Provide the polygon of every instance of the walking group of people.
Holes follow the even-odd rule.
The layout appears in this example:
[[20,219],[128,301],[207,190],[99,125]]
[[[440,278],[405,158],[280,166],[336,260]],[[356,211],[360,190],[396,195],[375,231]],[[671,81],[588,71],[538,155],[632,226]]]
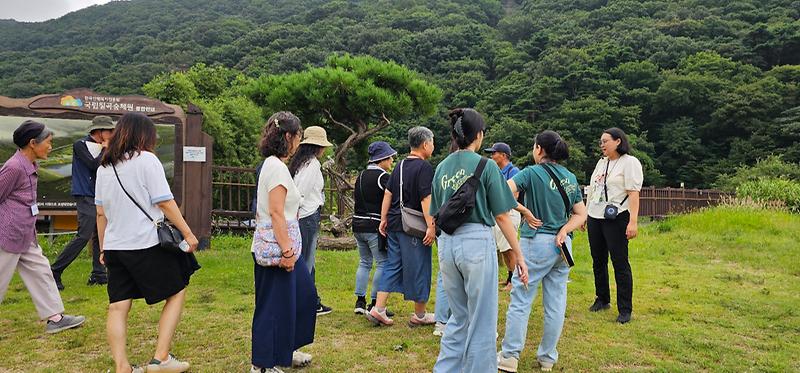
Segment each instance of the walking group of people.
[[[388,309],[390,293],[399,293],[414,306],[406,325],[412,327],[435,325],[433,333],[441,337],[440,350],[433,372],[516,372],[533,303],[541,283],[544,315],[543,335],[535,356],[542,370],[550,370],[558,359],[557,346],[564,323],[573,231],[588,226],[597,298],[589,311],[600,311],[611,307],[607,266],[609,253],[616,273],[618,323],[630,322],[632,310],[632,279],[627,242],[638,234],[638,194],[643,182],[641,163],[631,155],[626,134],[615,127],[604,131],[599,142],[603,154],[591,177],[586,203],[575,175],[559,163],[569,158],[569,146],[555,131],[536,134],[532,146],[533,165],[520,170],[511,163],[511,148],[502,142],[485,149],[493,161],[480,156],[486,127],[482,115],[473,109],[454,109],[448,116],[453,151],[434,169],[428,161],[434,151],[433,131],[419,126],[408,130],[409,155],[395,164],[398,152],[385,142],[374,142],[368,146],[369,162],[355,179],[353,229],[360,257],[355,280],[355,311],[376,325],[393,326],[395,314]],[[183,372],[190,366],[168,352],[181,314],[190,277],[200,267],[192,254],[198,243],[176,206],[160,161],[154,152],[157,138],[154,124],[146,115],[125,113],[115,125],[108,117],[95,119],[88,135],[73,146],[73,194],[78,204],[79,233],[50,267],[35,237],[37,160],[48,158],[53,134],[41,123],[26,120],[14,133],[14,142],[20,149],[0,168],[0,224],[8,228],[0,231],[0,302],[16,269],[20,274],[49,333],[80,326],[84,317],[65,315],[58,290],[63,288],[60,275],[88,242],[93,241],[95,260],[89,284],[107,284],[109,303],[107,334],[117,372]],[[252,372],[282,372],[281,367],[309,365],[313,357],[299,350],[314,341],[316,317],[333,311],[322,303],[314,280],[324,184],[319,160],[330,143],[322,126],[303,129],[299,118],[288,112],[277,112],[266,121],[258,147],[264,160],[258,171],[255,222],[251,251],[254,264],[255,307],[252,319]],[[149,304],[164,302],[153,359],[143,368],[130,364],[126,353],[127,319],[133,300],[143,298]],[[511,293],[501,351],[497,351],[499,253],[509,272],[504,285]],[[187,241],[186,252],[169,251],[160,246],[156,223],[168,219]],[[432,244],[439,246],[435,310],[428,312],[432,275]],[[375,268],[368,300],[367,291],[373,263]]]

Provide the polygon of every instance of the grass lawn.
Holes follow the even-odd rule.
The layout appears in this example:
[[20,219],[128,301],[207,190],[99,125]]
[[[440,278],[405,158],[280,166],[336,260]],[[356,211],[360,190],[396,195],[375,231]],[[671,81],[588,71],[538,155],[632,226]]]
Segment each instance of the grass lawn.
[[[565,328],[559,345],[560,358],[555,371],[764,371],[777,372],[800,371],[800,215],[742,209],[718,208],[647,225],[632,244],[630,255],[634,273],[634,319],[629,325],[615,324],[616,310],[590,314],[587,309],[594,299],[591,259],[585,234],[577,234],[575,250],[576,264],[572,271]],[[355,273],[358,257],[357,251],[317,253],[317,282],[324,302],[334,308],[334,313],[318,318],[316,342],[304,350],[314,355],[312,366],[297,371],[320,372],[430,372],[438,352],[438,338],[431,335],[432,328],[409,328],[404,324],[413,307],[398,295],[390,297],[390,307],[397,311],[399,324],[389,328],[377,328],[353,314]],[[250,329],[253,305],[252,265],[248,238],[223,236],[213,239],[213,249],[197,255],[204,268],[193,277],[184,316],[175,338],[173,353],[193,364],[195,372],[244,372],[249,369]],[[44,324],[38,321],[29,296],[17,274],[0,309],[0,372],[104,372],[113,366],[105,336],[106,288],[84,285],[91,266],[86,251],[62,277],[67,289],[61,293],[68,313],[87,315],[88,320],[83,327],[51,336],[44,334]],[[129,355],[133,362],[144,363],[152,357],[160,306],[149,307],[142,301],[135,301],[129,323]],[[520,372],[531,372],[535,366],[535,351],[541,331],[541,302],[537,303],[532,313],[527,344],[520,363]],[[502,339],[508,294],[500,292],[500,334]],[[45,252],[52,260],[64,243],[62,239],[52,246],[45,243]]]

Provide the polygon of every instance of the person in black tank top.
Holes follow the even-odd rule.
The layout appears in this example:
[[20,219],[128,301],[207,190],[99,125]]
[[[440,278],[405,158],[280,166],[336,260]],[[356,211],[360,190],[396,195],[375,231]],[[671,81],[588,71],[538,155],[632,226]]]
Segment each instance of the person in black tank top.
[[[368,151],[370,158],[367,168],[360,173],[355,184],[354,196],[355,206],[352,227],[359,251],[360,259],[356,275],[355,294],[357,298],[353,313],[365,315],[375,305],[377,294],[377,284],[381,277],[383,267],[387,258],[386,245],[386,238],[378,233],[380,221],[381,206],[389,176],[388,170],[392,168],[397,152],[389,146],[387,142],[380,141],[369,144]],[[371,301],[368,306],[366,299],[366,293],[369,276],[374,261],[376,266],[371,293]]]

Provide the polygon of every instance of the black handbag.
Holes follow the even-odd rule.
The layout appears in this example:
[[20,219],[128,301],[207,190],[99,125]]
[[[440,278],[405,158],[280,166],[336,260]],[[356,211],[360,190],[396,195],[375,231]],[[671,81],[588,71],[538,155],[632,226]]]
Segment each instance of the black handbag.
[[[542,166],[549,175],[559,191],[565,206],[566,219],[569,220],[571,214],[570,213],[571,209],[568,197],[560,181],[554,173],[550,168],[548,164],[542,164]],[[559,247],[561,258],[570,267],[574,267],[574,261],[565,243]]]
[[142,207],[127,191],[124,187],[113,164],[112,163],[112,168],[122,190],[127,196],[151,222],[152,221],[156,228],[160,246],[165,250],[176,253],[185,253],[181,250],[180,245],[184,238],[180,231],[167,222],[165,218],[159,221],[154,220]]
[[476,203],[476,196],[480,183],[480,179],[488,159],[482,156],[472,176],[467,179],[442,206],[438,212],[434,217],[437,228],[451,235],[468,219]]

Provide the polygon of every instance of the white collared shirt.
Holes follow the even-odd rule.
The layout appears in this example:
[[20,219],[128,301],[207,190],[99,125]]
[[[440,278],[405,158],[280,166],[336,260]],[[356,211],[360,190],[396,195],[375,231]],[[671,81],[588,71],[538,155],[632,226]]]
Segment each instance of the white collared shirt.
[[316,212],[320,207],[324,205],[324,178],[321,169],[321,164],[315,156],[302,168],[300,169],[294,177],[294,181],[302,197],[302,199],[299,210],[299,217],[302,218],[309,216]]

